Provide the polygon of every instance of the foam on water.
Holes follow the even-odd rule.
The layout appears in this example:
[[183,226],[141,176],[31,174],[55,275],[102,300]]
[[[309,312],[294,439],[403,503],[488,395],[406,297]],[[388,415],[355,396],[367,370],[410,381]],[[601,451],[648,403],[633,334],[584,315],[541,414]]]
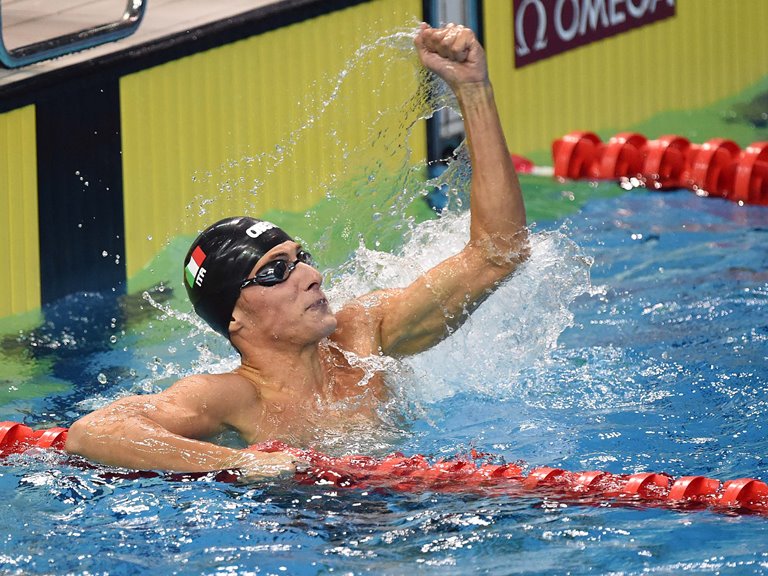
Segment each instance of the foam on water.
[[[576,297],[591,290],[589,272],[591,261],[562,230],[534,233],[530,237],[530,258],[484,302],[458,330],[432,349],[406,361],[411,370],[408,382],[400,382],[400,387],[418,392],[419,401],[432,402],[461,391],[473,391],[499,398],[519,392],[518,376],[521,372],[547,360],[549,353],[555,349],[559,334],[572,323],[573,316],[569,307]],[[328,292],[329,298],[336,308],[355,297],[377,289],[404,287],[435,265],[459,251],[467,241],[469,233],[469,213],[449,215],[420,225],[397,254],[377,252],[361,245],[352,259],[334,278]]]

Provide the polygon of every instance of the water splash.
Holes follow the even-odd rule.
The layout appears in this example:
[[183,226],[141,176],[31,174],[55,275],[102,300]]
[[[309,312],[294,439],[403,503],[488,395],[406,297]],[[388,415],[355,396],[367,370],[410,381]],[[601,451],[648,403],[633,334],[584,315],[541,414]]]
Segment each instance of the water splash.
[[[422,94],[416,94],[406,102],[389,110],[371,111],[370,117],[364,119],[364,131],[368,133],[367,142],[358,144],[345,141],[338,134],[344,133],[350,119],[348,114],[341,113],[341,118],[334,123],[333,114],[340,109],[367,101],[401,81],[388,76],[372,78],[369,73],[373,63],[382,62],[390,70],[405,62],[413,62],[412,76],[420,75],[414,55],[413,40],[417,27],[405,27],[385,34],[357,48],[339,72],[332,76],[312,82],[306,89],[298,102],[297,125],[287,127],[287,133],[268,149],[225,161],[215,168],[201,169],[192,176],[193,182],[214,186],[217,194],[211,198],[209,194],[197,195],[187,207],[188,215],[202,216],[212,209],[211,203],[223,199],[229,201],[236,197],[251,198],[250,208],[255,211],[258,196],[278,175],[295,170],[306,171],[300,149],[312,131],[323,130],[328,144],[322,153],[326,156],[343,159],[343,166],[360,166],[354,157],[369,156],[369,150],[383,143],[388,146],[395,142],[404,142],[414,124],[420,119],[428,117],[432,112]],[[308,190],[294,191],[298,195],[312,195],[317,190],[333,190],[342,174],[330,174],[330,179],[319,180]],[[362,95],[349,88],[353,78],[364,78],[367,93]],[[399,119],[393,131],[391,117]],[[373,166],[372,173],[382,166]]]
[[[415,216],[410,208],[432,189],[448,181],[454,209],[466,203],[465,185],[469,177],[462,162],[456,164],[438,181],[425,183],[426,161],[412,156],[424,120],[446,106],[458,112],[457,100],[442,80],[418,64],[413,45],[416,25],[389,32],[359,47],[336,75],[310,84],[299,102],[294,125],[285,126],[285,134],[263,151],[224,162],[214,171],[204,169],[194,179],[205,183],[209,191],[197,195],[188,207],[187,217],[205,223],[200,217],[217,210],[213,203],[236,201],[228,211],[242,210],[278,222],[311,248],[320,261],[334,265],[346,259],[355,247],[359,234],[372,246],[388,250],[425,215]],[[307,198],[325,198],[299,216],[292,212],[263,212],[261,191],[277,189],[314,166],[321,166],[298,191],[289,187],[287,202],[306,207]],[[318,163],[316,153],[307,151],[307,142],[321,133],[324,161]],[[402,101],[392,106],[392,95],[385,96],[386,106],[376,108],[377,97],[393,92],[393,86],[402,86]],[[351,118],[346,109],[365,107],[357,129],[351,128]]]
[[[417,390],[420,398],[435,401],[460,391],[470,390],[498,397],[506,397],[519,391],[518,377],[521,373],[535,365],[545,363],[557,345],[558,337],[574,321],[570,306],[577,297],[591,292],[589,272],[592,262],[568,236],[566,228],[561,230],[533,233],[530,238],[531,255],[528,261],[473,313],[466,323],[442,343],[408,361],[413,379],[406,387]],[[403,287],[412,282],[433,266],[461,250],[469,236],[469,213],[449,214],[438,220],[423,223],[415,229],[398,254],[378,252],[361,245],[351,261],[338,270],[327,292],[336,309],[349,300],[376,289]]]
[[201,318],[194,314],[177,310],[170,305],[158,301],[151,295],[149,291],[142,292],[142,299],[155,309],[162,313],[157,319],[164,321],[170,319],[178,320],[192,327],[201,333],[206,332],[214,332]]

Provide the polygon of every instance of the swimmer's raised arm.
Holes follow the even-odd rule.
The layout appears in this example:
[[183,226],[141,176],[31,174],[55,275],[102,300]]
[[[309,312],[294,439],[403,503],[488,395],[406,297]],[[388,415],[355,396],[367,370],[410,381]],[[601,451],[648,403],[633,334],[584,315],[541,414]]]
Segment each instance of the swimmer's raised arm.
[[211,385],[204,377],[190,377],[180,381],[163,393],[122,398],[81,418],[70,427],[65,450],[108,465],[145,470],[167,470],[183,472],[201,472],[228,469],[239,469],[246,477],[273,476],[281,472],[295,470],[292,456],[280,452],[270,453],[239,450],[213,444],[199,439],[210,437],[223,430],[226,420],[226,411],[234,412],[229,398],[209,392]]
[[429,271],[407,288],[374,293],[352,303],[339,312],[338,342],[354,340],[355,327],[365,323],[374,334],[380,351],[388,355],[405,355],[420,352],[436,344],[467,318],[467,314],[483,301],[527,256],[527,234],[525,210],[521,190],[505,140],[488,75],[484,50],[471,30],[462,26],[449,25],[436,30],[423,23],[414,40],[422,64],[446,81],[456,95],[462,111],[472,167],[470,202],[471,207],[470,240],[462,251]]
[[489,249],[492,257],[517,257],[524,248],[526,239],[526,217],[522,194],[500,121],[488,73],[484,50],[471,30],[466,27],[451,25],[436,30],[423,23],[414,41],[422,64],[446,81],[456,95],[462,112],[472,164],[470,245],[480,242],[482,249]]

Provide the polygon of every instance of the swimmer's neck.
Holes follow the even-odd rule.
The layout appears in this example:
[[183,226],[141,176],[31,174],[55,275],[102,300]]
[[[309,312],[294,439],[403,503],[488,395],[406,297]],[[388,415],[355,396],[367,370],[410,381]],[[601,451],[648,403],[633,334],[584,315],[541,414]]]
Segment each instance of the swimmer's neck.
[[323,361],[320,343],[303,348],[299,351],[256,351],[255,353],[241,356],[241,365],[234,371],[250,382],[263,398],[296,397],[306,398],[322,393],[325,387],[327,376]]

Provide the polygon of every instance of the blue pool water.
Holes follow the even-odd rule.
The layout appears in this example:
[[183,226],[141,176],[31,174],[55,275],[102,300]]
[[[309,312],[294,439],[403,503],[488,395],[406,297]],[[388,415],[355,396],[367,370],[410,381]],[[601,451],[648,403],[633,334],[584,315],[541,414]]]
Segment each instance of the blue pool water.
[[[394,401],[385,410],[390,429],[380,433],[360,433],[346,442],[347,450],[420,452],[436,458],[466,453],[472,447],[533,466],[554,465],[574,470],[645,471],[706,475],[722,479],[745,477],[768,479],[766,417],[768,410],[768,208],[737,205],[684,192],[660,193],[633,191],[612,199],[592,199],[566,221],[535,223],[532,260],[479,310],[468,324],[435,350],[393,369]],[[11,574],[406,574],[417,570],[426,574],[768,574],[768,517],[611,504],[580,506],[536,497],[486,497],[475,494],[344,490],[296,485],[289,479],[246,486],[216,482],[114,477],[73,464],[59,453],[32,451],[3,461],[0,471],[0,572]],[[37,399],[17,399],[0,406],[0,418],[38,425],[66,425],[79,415],[120,395],[155,390],[196,369],[226,369],[234,360],[225,346],[190,322],[169,303],[165,314],[140,299],[119,304],[104,295],[79,295],[55,306],[40,329],[6,338],[4,349],[46,369],[46,380],[71,384]],[[337,303],[367,288],[370,282],[396,284],[419,272],[397,267],[414,259],[424,265],[460,244],[467,218],[453,216],[428,224],[404,245],[404,258],[361,250],[352,265],[329,274],[329,292]],[[3,384],[23,389],[33,384],[21,375]],[[346,451],[327,438],[327,450]]]

